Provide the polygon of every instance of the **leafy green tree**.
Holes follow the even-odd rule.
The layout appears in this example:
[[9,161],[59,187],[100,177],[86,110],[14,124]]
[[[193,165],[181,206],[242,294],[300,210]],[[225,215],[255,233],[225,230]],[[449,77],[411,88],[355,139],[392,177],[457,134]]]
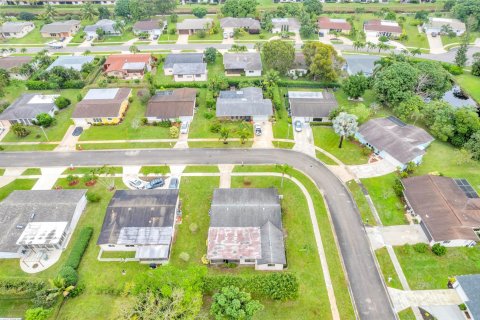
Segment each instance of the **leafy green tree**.
[[305,38],[309,38],[315,35],[317,31],[317,27],[316,20],[311,18],[308,14],[305,13],[300,16],[300,25],[301,23],[300,30],[300,35]]
[[11,128],[12,132],[18,137],[22,138],[28,136],[31,132],[27,127],[19,123],[16,123],[11,126]]
[[328,82],[332,82],[337,80],[341,71],[341,69],[344,63],[344,59],[338,55],[337,51],[330,45],[317,42],[309,42],[304,45],[303,51],[309,71],[309,75],[315,80],[320,80]]
[[339,148],[342,148],[342,144],[345,137],[349,137],[353,135],[357,132],[358,128],[357,117],[354,115],[349,114],[345,112],[341,112],[338,116],[334,118],[332,123],[334,131],[340,136]]
[[137,46],[133,45],[129,47],[129,51],[134,54],[138,53],[140,51]]
[[478,52],[474,54],[473,55],[473,60],[471,73],[475,76],[480,77],[480,53]]
[[255,13],[257,5],[258,4],[256,0],[226,0],[224,4],[221,9],[221,11],[224,16],[237,17],[246,17]]
[[447,103],[443,101],[434,101],[425,105],[427,109],[430,108],[429,113],[434,111],[433,116],[424,115],[424,121],[427,125],[431,120],[428,118],[433,118],[433,121],[430,126],[430,130],[431,134],[441,141],[446,141],[453,137],[455,132],[454,120],[454,110],[452,106]]
[[280,80],[280,77],[278,71],[274,70],[268,70],[264,75],[262,80],[263,84],[266,88],[275,87]]
[[418,71],[408,63],[404,62],[398,62],[400,63],[395,63],[387,67],[381,71],[375,76],[373,88],[380,102],[384,103],[390,106],[394,106],[406,100],[412,96],[417,82]]
[[358,73],[358,74],[350,76],[346,79],[342,85],[342,87],[347,96],[353,98],[353,99],[357,99],[363,95],[368,87],[369,83],[368,79],[367,78],[363,73]]
[[44,15],[45,19],[53,19],[57,15],[57,11],[52,5],[48,4],[47,4],[45,8],[45,10]]
[[365,105],[361,103],[360,104],[356,104],[354,107],[349,110],[350,114],[355,115],[357,118],[358,123],[361,124],[368,120],[372,113],[372,110]]
[[206,16],[208,12],[206,8],[202,7],[196,7],[192,9],[192,14],[198,18],[202,18]]
[[155,10],[154,5],[152,1],[138,0],[129,0],[129,14],[132,20],[136,21],[148,18],[153,15],[153,14]]
[[480,2],[477,0],[460,0],[455,2],[455,4],[452,8],[453,15],[457,18],[466,23],[468,22],[469,17],[473,17],[475,21],[475,25],[472,25],[472,30],[478,30],[480,27],[479,21],[480,19]]
[[418,20],[425,22],[429,20],[428,19],[429,12],[424,10],[421,10],[416,12],[414,17],[417,21]]
[[303,4],[305,11],[311,15],[319,15],[322,13],[323,9],[322,2],[321,4],[320,0],[304,0]]
[[215,63],[217,55],[218,50],[212,47],[209,47],[205,49],[204,54],[206,62],[211,64]]
[[480,131],[480,119],[477,113],[476,108],[472,107],[462,107],[454,110],[454,119],[455,135],[449,140],[452,144],[458,147],[462,147],[470,138],[474,133]]
[[423,110],[424,100],[417,95],[414,95],[404,101],[393,107],[393,111],[395,115],[399,118],[404,121],[414,120],[414,121],[418,120],[422,117],[421,110]]
[[55,104],[59,109],[63,109],[67,107],[71,104],[71,102],[68,98],[61,96],[60,96],[55,99]]
[[128,0],[116,0],[114,10],[115,16],[127,18],[129,17],[130,11],[129,5],[130,1]]
[[99,6],[101,7],[98,7],[98,13],[99,19],[106,19],[110,18],[110,12],[108,8],[103,6]]
[[291,43],[280,40],[275,40],[265,43],[262,48],[263,61],[267,69],[272,69],[277,71],[281,74],[286,74],[291,68],[293,64],[295,57],[295,48]]
[[460,67],[464,68],[468,60],[467,55],[468,47],[466,43],[463,43],[459,48],[456,53],[455,58],[455,64]]
[[244,127],[238,131],[238,135],[240,139],[241,143],[241,144],[245,144],[246,140],[247,142],[249,138],[251,135],[251,131]]
[[452,88],[452,83],[450,74],[442,67],[440,63],[431,61],[422,61],[415,65],[415,67],[418,71],[418,77],[416,89],[416,93],[423,96],[433,99],[439,99],[443,97],[445,93]]
[[155,13],[158,14],[163,15],[168,14],[173,12],[177,5],[177,1],[175,0],[154,0],[155,9]]
[[218,96],[219,91],[225,90],[228,88],[229,84],[228,85],[228,80],[225,76],[221,75],[217,75],[213,77],[212,77],[208,80],[207,87],[209,90],[213,92],[214,97]]
[[210,311],[211,315],[215,317],[215,319],[220,320],[224,319],[235,320],[242,319],[247,320],[252,319],[255,313],[263,309],[263,305],[256,300],[252,299],[250,294],[245,292],[234,286],[229,286],[221,289],[221,291],[213,295],[213,302]]
[[92,21],[94,19],[96,12],[91,2],[86,2],[82,5],[81,12],[83,21],[84,20]]
[[464,146],[466,150],[468,150],[471,154],[472,158],[476,160],[480,160],[480,131],[478,131],[472,135],[470,139],[466,142]]
[[48,114],[46,113],[41,113],[36,116],[36,123],[40,126],[45,127],[49,127],[54,122],[54,118]]

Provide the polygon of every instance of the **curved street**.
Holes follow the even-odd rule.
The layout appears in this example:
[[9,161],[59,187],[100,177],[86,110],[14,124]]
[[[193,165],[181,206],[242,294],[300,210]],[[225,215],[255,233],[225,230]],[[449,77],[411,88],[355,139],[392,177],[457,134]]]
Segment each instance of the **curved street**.
[[172,164],[265,164],[286,163],[303,172],[310,177],[324,194],[331,214],[334,227],[347,273],[356,309],[360,318],[365,320],[396,319],[396,315],[393,311],[385,286],[377,269],[375,260],[356,205],[346,188],[335,175],[320,162],[304,154],[292,150],[272,149],[193,149],[181,150],[167,149],[155,149],[151,150],[123,150],[68,152],[63,153],[49,152],[34,152],[2,153],[0,160],[0,167],[45,167],[78,165],[85,166],[93,166],[101,164],[116,165],[149,165]]

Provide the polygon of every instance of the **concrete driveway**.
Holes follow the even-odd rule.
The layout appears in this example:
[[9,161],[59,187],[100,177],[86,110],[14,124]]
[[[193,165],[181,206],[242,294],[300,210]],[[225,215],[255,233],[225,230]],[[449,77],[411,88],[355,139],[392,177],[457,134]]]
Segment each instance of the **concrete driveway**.
[[273,142],[272,144],[273,136],[273,132],[272,123],[269,121],[265,121],[263,122],[255,123],[260,125],[262,129],[262,134],[259,136],[255,135],[255,132],[253,132],[254,135],[252,148],[273,148]]
[[384,247],[385,245],[398,246],[402,246],[408,244],[412,245],[418,243],[428,243],[428,240],[420,225],[416,224],[410,225],[402,225],[382,227],[372,227],[366,228],[367,233],[371,242],[373,248],[376,249]]
[[432,35],[428,33],[427,34],[427,38],[429,45],[431,54],[439,54],[444,53],[447,51],[443,48],[443,44],[440,36],[434,37],[432,37]]
[[392,164],[384,159],[378,161],[362,165],[354,165],[348,166],[349,170],[358,178],[365,178],[381,176],[395,171],[398,169]]
[[303,125],[302,131],[298,132],[294,130],[294,138],[295,144],[293,148],[293,150],[298,151],[304,153],[313,157],[316,157],[315,147],[314,146],[313,133],[311,128],[309,124],[305,123]]
[[183,34],[179,34],[176,44],[188,44],[188,41],[189,35]]

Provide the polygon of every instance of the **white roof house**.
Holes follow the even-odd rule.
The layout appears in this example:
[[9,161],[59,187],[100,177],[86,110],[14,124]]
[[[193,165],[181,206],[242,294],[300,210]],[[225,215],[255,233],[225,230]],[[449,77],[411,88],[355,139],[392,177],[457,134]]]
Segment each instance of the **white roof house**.
[[444,26],[448,27],[458,36],[464,34],[466,30],[466,24],[457,19],[439,18],[430,17],[428,22],[424,24],[424,29],[425,33],[429,34],[434,33],[443,33]]

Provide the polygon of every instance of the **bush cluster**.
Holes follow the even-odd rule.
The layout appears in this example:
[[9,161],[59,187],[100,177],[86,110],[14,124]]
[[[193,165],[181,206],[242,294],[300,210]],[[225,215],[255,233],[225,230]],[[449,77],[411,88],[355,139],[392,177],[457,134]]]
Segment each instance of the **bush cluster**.
[[60,84],[56,82],[49,82],[38,80],[28,80],[25,84],[28,89],[31,90],[44,90],[67,89],[81,89],[85,86],[85,82],[82,80],[69,80],[64,82]]
[[0,295],[27,295],[32,294],[42,289],[46,286],[46,283],[43,281],[28,279],[12,279],[6,278],[4,279],[0,279]]
[[80,230],[79,237],[73,245],[72,250],[65,263],[64,266],[68,266],[74,269],[77,269],[80,263],[82,257],[89,243],[91,237],[93,233],[93,227],[85,227]]
[[286,272],[288,273],[279,273],[261,274],[249,276],[233,275],[222,275],[218,276],[214,275],[207,275],[204,279],[204,292],[211,294],[220,290],[221,288],[233,285],[251,293],[254,295],[275,300],[284,300],[295,299],[298,295],[298,280],[295,274]]

